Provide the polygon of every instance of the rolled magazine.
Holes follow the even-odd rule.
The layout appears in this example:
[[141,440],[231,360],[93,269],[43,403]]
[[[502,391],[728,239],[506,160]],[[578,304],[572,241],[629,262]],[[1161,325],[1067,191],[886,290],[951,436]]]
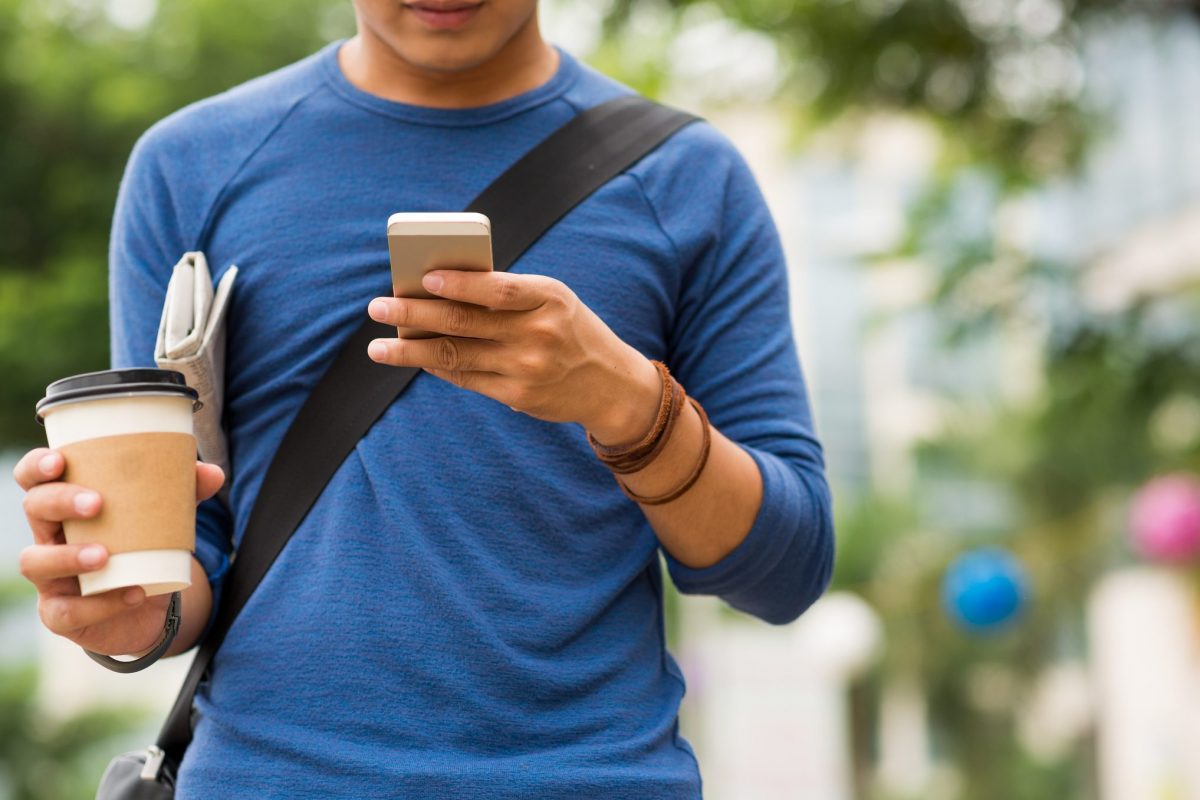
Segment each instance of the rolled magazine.
[[226,439],[221,425],[223,400],[226,334],[225,315],[238,267],[231,265],[214,290],[206,258],[202,252],[187,252],[175,266],[168,285],[155,348],[155,360],[159,368],[181,371],[189,385],[197,390],[204,406],[195,414],[194,423],[200,460],[220,466],[227,475],[219,496],[227,505],[232,476]]

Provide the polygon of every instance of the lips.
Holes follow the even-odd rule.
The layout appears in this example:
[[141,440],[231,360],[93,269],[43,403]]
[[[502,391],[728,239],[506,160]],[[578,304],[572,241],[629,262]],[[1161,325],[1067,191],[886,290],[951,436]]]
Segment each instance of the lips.
[[440,30],[457,28],[464,25],[472,19],[482,5],[480,2],[471,3],[460,0],[417,0],[417,2],[406,3],[405,7],[410,11],[422,22],[429,27]]

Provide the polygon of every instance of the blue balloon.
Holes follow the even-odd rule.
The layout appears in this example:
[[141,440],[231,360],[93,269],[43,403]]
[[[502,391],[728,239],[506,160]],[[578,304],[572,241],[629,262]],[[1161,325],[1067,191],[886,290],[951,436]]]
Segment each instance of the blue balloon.
[[971,632],[990,633],[1009,627],[1022,613],[1028,598],[1028,582],[1024,568],[1012,554],[1000,548],[980,548],[958,557],[948,568],[942,583],[942,601],[949,616],[961,627]]

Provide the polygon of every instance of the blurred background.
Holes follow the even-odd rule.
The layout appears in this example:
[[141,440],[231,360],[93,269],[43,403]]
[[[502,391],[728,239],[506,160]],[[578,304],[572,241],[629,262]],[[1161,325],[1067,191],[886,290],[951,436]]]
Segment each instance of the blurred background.
[[[552,41],[648,94],[705,115],[743,150],[766,193],[788,250],[793,316],[838,508],[838,562],[833,591],[794,625],[772,629],[703,598],[669,598],[671,645],[690,682],[682,720],[713,800],[1063,800],[1188,800],[1200,797],[1200,411],[1200,5],[1162,0],[542,0],[543,25]],[[154,121],[188,103],[305,56],[354,30],[349,0],[0,0],[0,475],[7,476],[20,453],[43,441],[31,408],[53,378],[108,367],[105,254],[116,187],[133,141]],[[32,590],[16,574],[17,553],[30,540],[14,482],[0,483],[0,798],[89,798],[110,755],[150,742],[187,664],[176,658],[134,678],[107,673],[38,626]]]

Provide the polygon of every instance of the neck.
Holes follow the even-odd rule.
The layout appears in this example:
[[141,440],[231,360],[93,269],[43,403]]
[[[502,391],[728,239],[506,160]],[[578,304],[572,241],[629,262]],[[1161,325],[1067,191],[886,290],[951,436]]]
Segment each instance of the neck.
[[471,108],[498,102],[541,86],[553,76],[558,67],[559,53],[542,39],[535,17],[491,57],[475,65],[456,70],[440,70],[421,66],[406,60],[368,27],[360,23],[357,34],[340,48],[338,55],[339,66],[348,80],[359,89],[388,100],[421,106],[441,108]]

